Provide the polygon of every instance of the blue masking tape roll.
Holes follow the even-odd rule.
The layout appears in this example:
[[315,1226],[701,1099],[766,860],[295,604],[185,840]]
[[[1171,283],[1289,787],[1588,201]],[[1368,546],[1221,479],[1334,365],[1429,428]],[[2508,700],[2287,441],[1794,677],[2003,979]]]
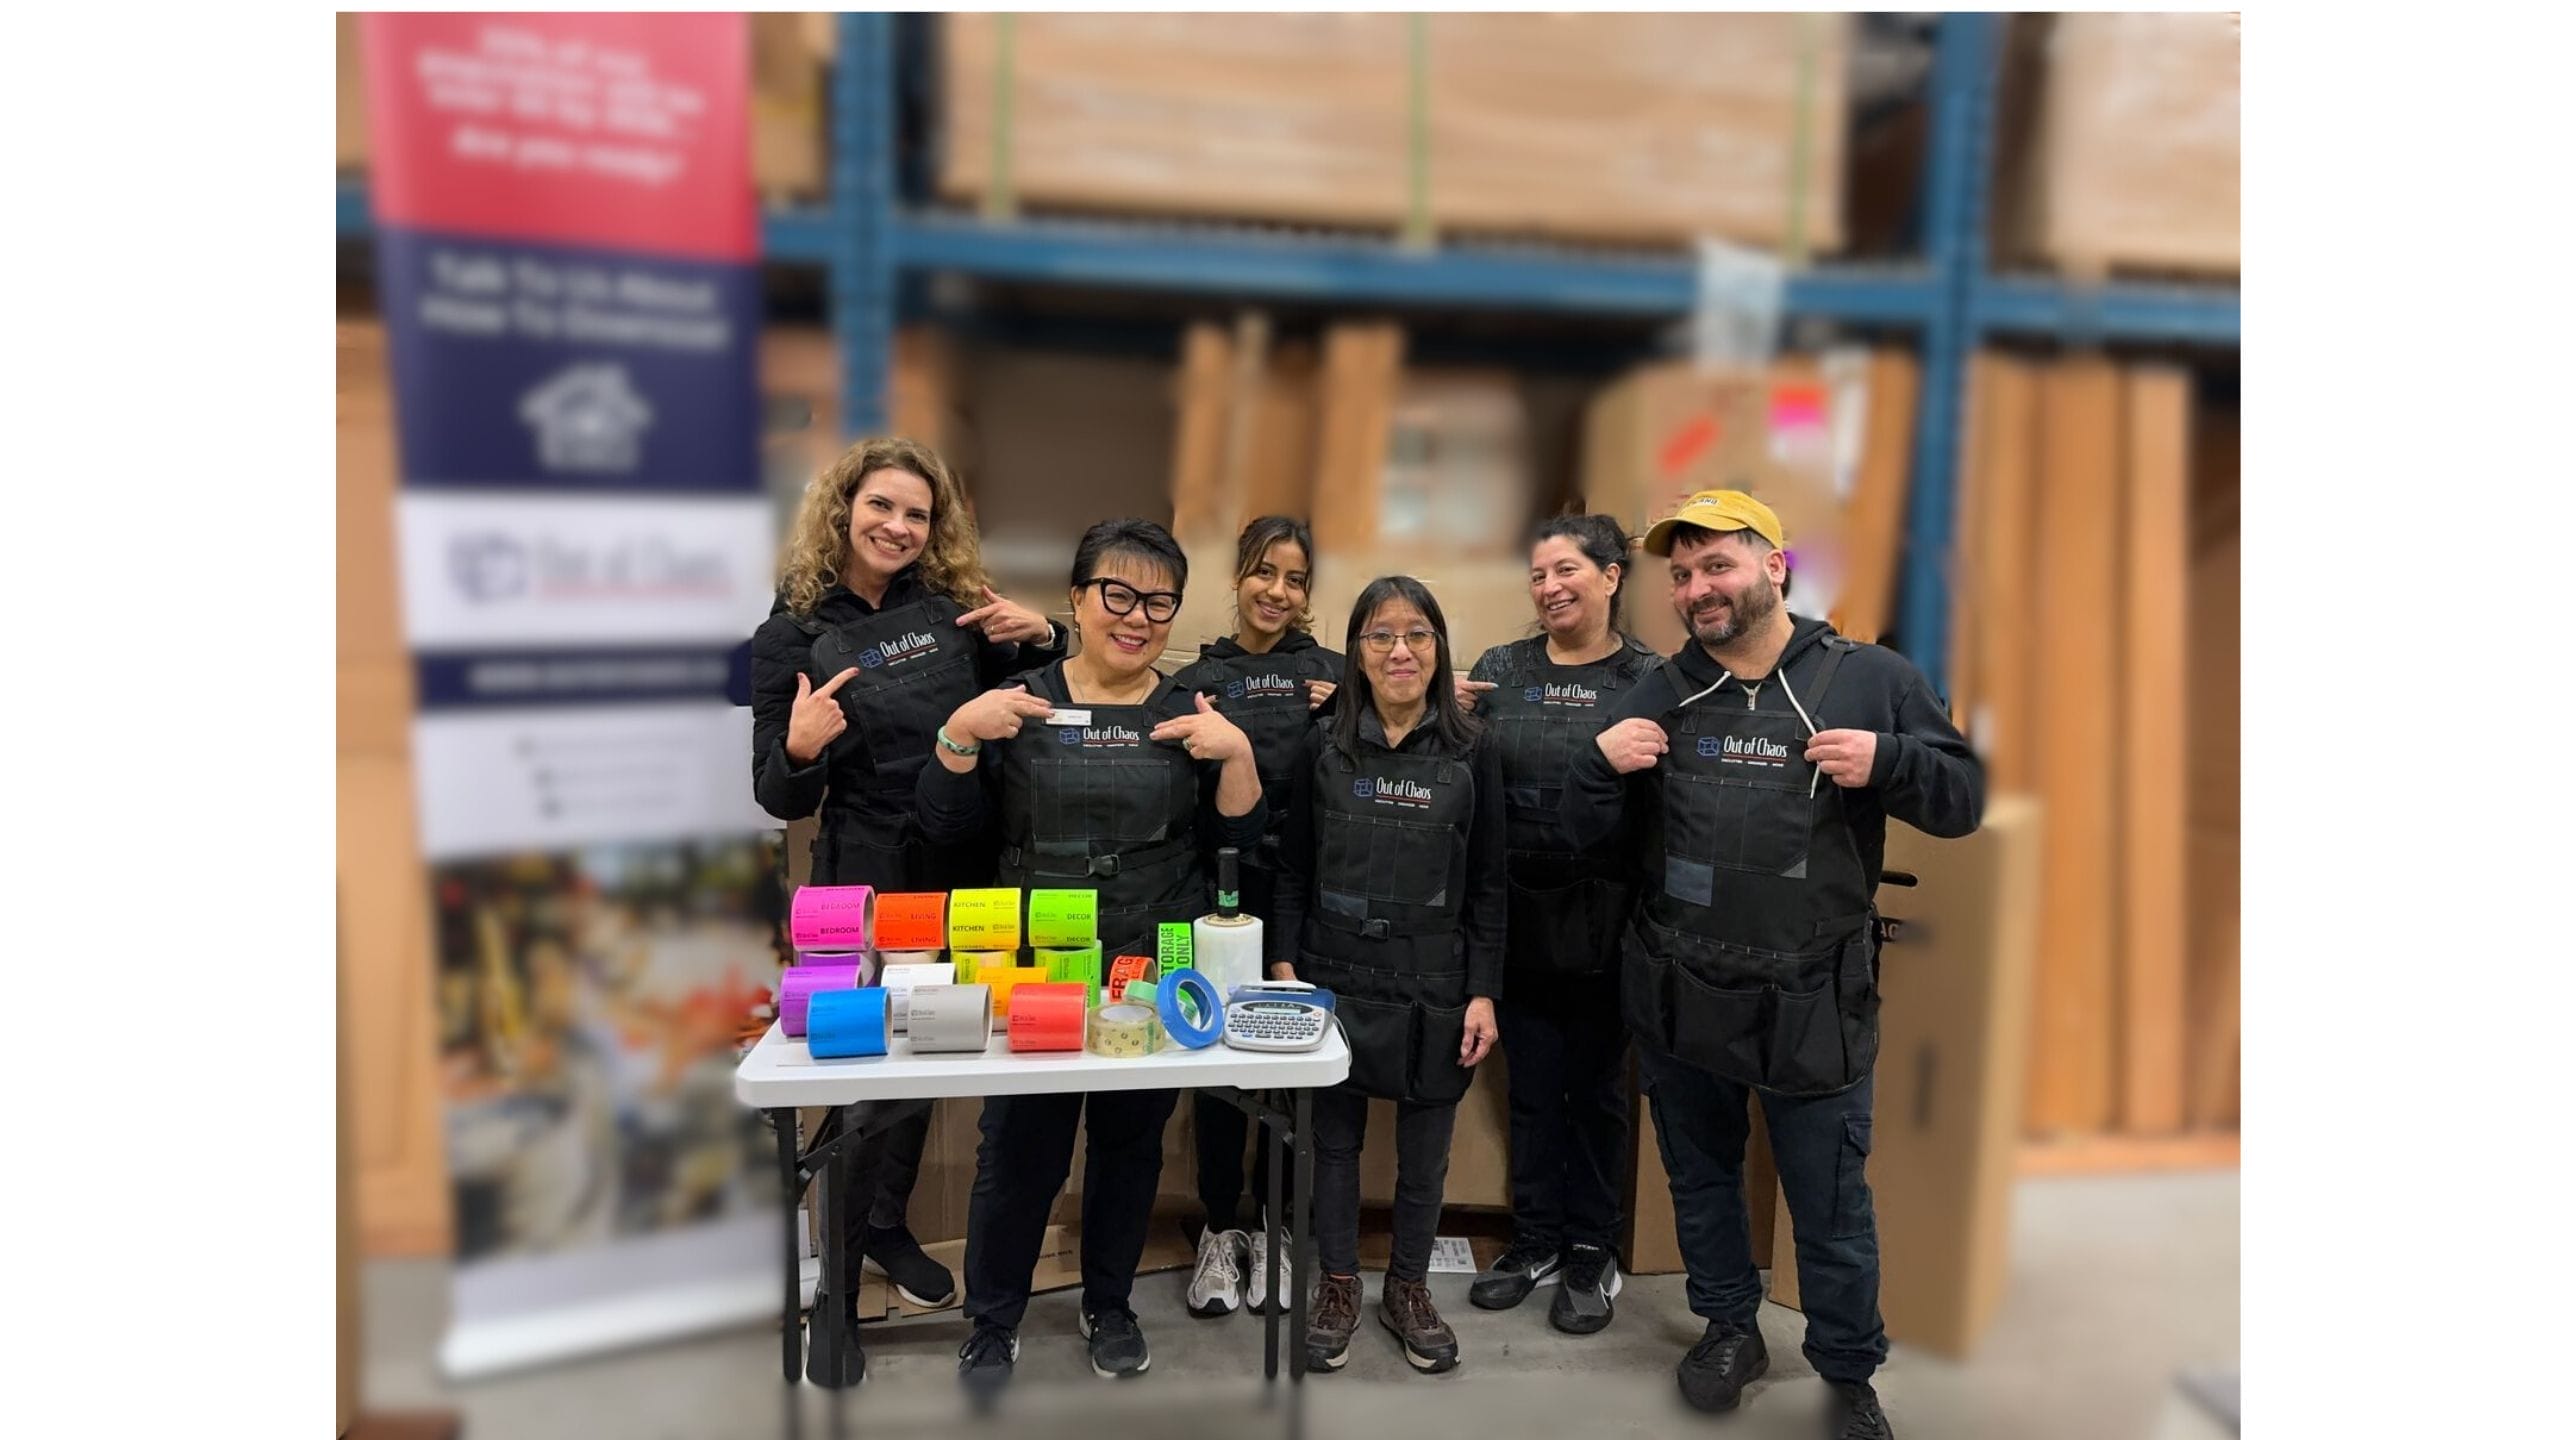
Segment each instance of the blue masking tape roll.
[[819,991],[811,996],[807,1014],[806,1040],[811,1057],[826,1059],[882,1056],[888,1052],[890,1015],[887,991],[879,986]]
[[1200,1049],[1217,1043],[1223,1030],[1223,1007],[1214,985],[1196,969],[1182,968],[1162,977],[1157,986],[1157,1010],[1168,1035],[1187,1049]]

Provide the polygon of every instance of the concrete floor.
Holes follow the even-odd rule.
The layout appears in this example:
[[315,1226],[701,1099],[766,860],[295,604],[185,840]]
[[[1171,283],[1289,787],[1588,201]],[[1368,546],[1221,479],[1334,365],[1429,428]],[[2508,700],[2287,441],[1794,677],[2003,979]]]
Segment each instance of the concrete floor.
[[[2155,1431],[2175,1372],[2239,1367],[2239,1180],[2235,1172],[2024,1181],[2014,1210],[2015,1264],[2007,1302],[1978,1352],[1963,1364],[1900,1348],[1875,1381],[1900,1436],[1910,1440],[2145,1437]],[[1311,1435],[1549,1436],[1812,1433],[1824,1392],[1797,1350],[1802,1317],[1772,1305],[1763,1314],[1773,1367],[1734,1420],[1716,1425],[1677,1408],[1670,1371],[1699,1333],[1676,1276],[1631,1277],[1611,1328],[1598,1337],[1566,1337],[1546,1325],[1544,1293],[1515,1311],[1489,1315],[1465,1304],[1465,1276],[1435,1275],[1434,1292],[1462,1342],[1462,1366],[1444,1377],[1411,1372],[1376,1322],[1376,1275],[1368,1277],[1369,1308],[1346,1370],[1309,1381],[1302,1427]],[[364,1399],[369,1410],[447,1408],[460,1412],[467,1440],[606,1435],[628,1440],[787,1434],[776,1338],[769,1324],[451,1388],[435,1374],[432,1356],[447,1313],[445,1264],[381,1261],[366,1267]],[[1141,1277],[1134,1300],[1155,1355],[1150,1375],[1110,1386],[1086,1370],[1073,1290],[1036,1297],[1026,1323],[1017,1381],[999,1415],[981,1418],[967,1433],[1146,1439],[1157,1434],[1230,1440],[1291,1433],[1287,1415],[1261,1409],[1262,1326],[1249,1314],[1195,1322],[1182,1311],[1183,1272]],[[792,1396],[802,1435],[891,1428],[919,1435],[962,1417],[950,1371],[967,1323],[955,1311],[864,1328],[872,1382],[832,1413],[829,1396],[803,1388]]]

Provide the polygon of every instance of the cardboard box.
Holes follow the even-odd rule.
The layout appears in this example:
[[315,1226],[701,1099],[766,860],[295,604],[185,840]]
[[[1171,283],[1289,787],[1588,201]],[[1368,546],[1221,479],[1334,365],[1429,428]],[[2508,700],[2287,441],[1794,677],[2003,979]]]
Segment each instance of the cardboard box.
[[359,19],[356,13],[340,12],[335,17],[336,62],[336,167],[341,173],[365,169],[369,156]]
[[834,15],[791,12],[768,12],[749,15],[751,68],[751,163],[757,190],[770,198],[811,199],[827,192],[827,97]]
[[[1444,1206],[1508,1210],[1510,1206],[1508,1065],[1500,1045],[1479,1067],[1476,1078],[1459,1104],[1443,1196]],[[1361,1194],[1364,1205],[1388,1205],[1394,1198],[1396,1167],[1394,1104],[1372,1100],[1361,1160]]]
[[2237,13],[2089,13],[2017,17],[2002,85],[2003,134],[1993,202],[1996,262],[2003,264],[2042,263],[2088,279],[2126,268],[2237,275],[2241,264],[2240,34]]
[[[1884,947],[1879,973],[1884,1000],[1869,1178],[1874,1195],[1882,1260],[1881,1305],[1891,1338],[1962,1359],[1993,1320],[2008,1278],[2010,1210],[2019,1141],[2017,1118],[2026,1060],[2028,996],[2037,931],[2041,812],[2029,797],[2006,797],[1994,803],[1977,834],[1957,840],[1934,839],[1898,822],[1890,822],[1885,864],[1917,876],[1919,887],[1880,891],[1879,909],[1902,923],[1899,940]],[[1772,1252],[1771,1299],[1792,1308],[1800,1306],[1792,1219],[1782,1214]]]

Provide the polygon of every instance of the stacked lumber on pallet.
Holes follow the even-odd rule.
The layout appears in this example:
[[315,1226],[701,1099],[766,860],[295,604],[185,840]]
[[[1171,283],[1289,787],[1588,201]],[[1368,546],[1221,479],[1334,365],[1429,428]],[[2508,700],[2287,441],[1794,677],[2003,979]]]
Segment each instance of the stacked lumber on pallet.
[[1957,716],[1985,756],[1995,794],[2032,794],[2043,802],[2045,841],[2025,1123],[2030,1136],[2073,1142],[2102,1137],[2165,1140],[2238,1125],[2238,416],[2201,408],[2185,370],[2081,356],[2041,364],[1988,353],[1974,359],[1974,401],[1960,519],[1964,560],[1952,570],[1952,688]]

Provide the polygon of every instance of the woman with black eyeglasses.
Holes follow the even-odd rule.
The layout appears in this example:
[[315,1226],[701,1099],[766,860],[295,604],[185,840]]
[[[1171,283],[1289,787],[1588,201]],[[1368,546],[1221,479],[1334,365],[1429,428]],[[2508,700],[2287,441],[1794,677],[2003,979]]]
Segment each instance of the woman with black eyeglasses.
[[[1213,904],[1204,857],[1223,845],[1250,849],[1265,828],[1265,805],[1249,741],[1206,697],[1154,670],[1179,607],[1188,564],[1173,536],[1151,521],[1114,519],[1087,531],[1076,552],[1070,583],[1078,652],[974,698],[950,714],[917,786],[918,826],[926,836],[951,842],[993,831],[999,841],[997,886],[1096,889],[1103,955],[1154,955],[1158,923],[1195,920]],[[963,1381],[983,1387],[1010,1375],[1048,1215],[1069,1170],[1080,1108],[1087,1132],[1083,1237],[1083,1328],[1095,1373],[1114,1378],[1146,1371],[1150,1353],[1128,1301],[1161,1171],[1162,1135],[1178,1095],[1164,1090],[991,1097],[986,1101],[963,1267],[972,1332],[959,1354]]]
[[1506,930],[1506,835],[1500,765],[1479,724],[1456,704],[1442,611],[1426,587],[1408,576],[1373,580],[1354,605],[1346,640],[1351,659],[1329,732],[1300,762],[1294,807],[1284,824],[1270,955],[1274,975],[1330,988],[1353,1062],[1347,1081],[1315,1096],[1314,1224],[1322,1270],[1307,1323],[1308,1364],[1321,1372],[1340,1368],[1360,1319],[1362,1288],[1357,1266],[1360,1164],[1371,1098],[1395,1101],[1397,1161],[1391,1255],[1380,1303],[1381,1322],[1416,1369],[1439,1374],[1458,1364],[1458,1345],[1427,1287],[1429,1254],[1440,1211],[1457,1105],[1496,1038]]

